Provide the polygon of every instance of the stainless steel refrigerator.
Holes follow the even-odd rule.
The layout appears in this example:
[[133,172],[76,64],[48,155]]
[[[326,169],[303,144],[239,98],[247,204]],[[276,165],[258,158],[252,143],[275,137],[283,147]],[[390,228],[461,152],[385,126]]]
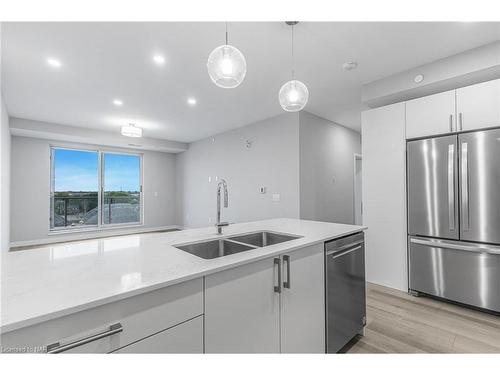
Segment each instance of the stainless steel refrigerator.
[[483,130],[407,142],[407,183],[408,197],[409,285],[410,292],[419,292],[493,311],[500,312],[500,129]]

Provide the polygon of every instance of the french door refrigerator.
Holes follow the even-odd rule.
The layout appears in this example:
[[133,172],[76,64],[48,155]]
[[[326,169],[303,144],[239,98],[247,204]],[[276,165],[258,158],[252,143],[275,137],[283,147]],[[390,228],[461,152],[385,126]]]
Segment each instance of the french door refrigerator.
[[407,186],[408,196],[409,284],[410,292],[419,292],[500,313],[500,128],[411,141],[407,141]]

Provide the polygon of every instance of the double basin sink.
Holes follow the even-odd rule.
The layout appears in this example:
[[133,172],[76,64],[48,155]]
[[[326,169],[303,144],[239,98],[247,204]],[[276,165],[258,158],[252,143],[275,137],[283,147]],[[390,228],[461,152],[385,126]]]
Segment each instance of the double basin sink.
[[208,240],[208,241],[189,244],[173,245],[177,248],[204,259],[212,259],[233,254],[255,249],[280,243],[300,238],[301,236],[265,231],[259,232],[230,236],[222,239]]

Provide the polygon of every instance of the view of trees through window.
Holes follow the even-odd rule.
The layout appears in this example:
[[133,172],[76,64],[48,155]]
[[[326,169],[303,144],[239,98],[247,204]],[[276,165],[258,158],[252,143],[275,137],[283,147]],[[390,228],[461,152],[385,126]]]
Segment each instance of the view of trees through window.
[[[51,206],[51,229],[57,229],[112,224],[137,223],[141,221],[141,155],[111,153],[92,151],[52,148],[52,183]],[[99,198],[99,192],[101,192],[101,202]]]

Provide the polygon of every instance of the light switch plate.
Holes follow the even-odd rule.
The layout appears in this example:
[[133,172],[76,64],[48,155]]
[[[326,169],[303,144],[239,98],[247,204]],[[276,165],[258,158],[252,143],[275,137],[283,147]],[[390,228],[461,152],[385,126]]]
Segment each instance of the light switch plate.
[[260,187],[260,192],[261,194],[265,194],[266,192],[266,187]]

